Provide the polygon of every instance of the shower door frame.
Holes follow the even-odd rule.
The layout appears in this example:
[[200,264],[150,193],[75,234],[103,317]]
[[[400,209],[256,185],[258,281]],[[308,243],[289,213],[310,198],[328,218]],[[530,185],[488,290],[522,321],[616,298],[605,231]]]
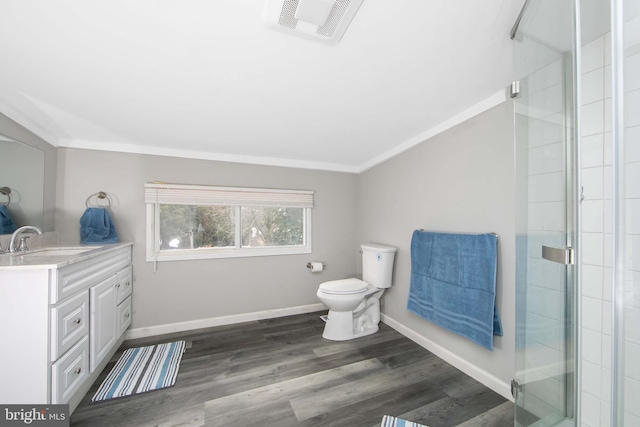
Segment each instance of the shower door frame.
[[[564,412],[540,414],[540,420],[519,424],[519,412],[530,415],[525,406],[527,393],[526,372],[519,370],[527,365],[526,313],[516,317],[519,320],[524,319],[525,325],[516,329],[521,336],[515,340],[524,347],[516,350],[517,357],[516,364],[517,373],[515,383],[515,425],[544,426],[556,425],[575,426],[580,412],[576,391],[580,390],[579,361],[578,355],[580,302],[578,282],[580,283],[578,260],[580,253],[580,226],[581,222],[579,205],[581,198],[579,139],[579,116],[580,94],[577,89],[580,83],[580,75],[577,71],[580,63],[580,50],[578,46],[580,38],[578,21],[579,13],[579,1],[571,0],[572,11],[571,18],[572,36],[571,51],[563,52],[557,49],[553,49],[561,58],[564,89],[562,93],[563,101],[563,164],[564,176],[562,192],[562,199],[564,203],[563,225],[565,248],[548,248],[565,255],[564,280],[564,319],[563,338],[561,342],[564,357],[561,377],[564,388],[563,394]],[[516,285],[525,291],[517,292],[517,297],[524,298],[524,303],[517,303],[517,309],[528,308],[527,298],[529,283],[528,267],[525,267],[525,282]],[[512,39],[517,38],[519,25],[527,12],[527,8],[536,0],[526,0],[512,31]],[[541,268],[551,268],[547,257],[543,254],[544,260],[540,262]],[[529,249],[529,221],[527,217],[526,240]],[[518,156],[518,136],[516,131],[516,153]],[[514,39],[514,50],[519,42]],[[519,59],[514,51],[514,62]],[[526,202],[531,203],[529,193]],[[517,279],[521,280],[522,276],[517,273]],[[533,108],[528,103],[525,108]],[[528,134],[526,144],[530,143]],[[532,116],[525,116],[530,121]],[[516,116],[516,128],[518,124]]]

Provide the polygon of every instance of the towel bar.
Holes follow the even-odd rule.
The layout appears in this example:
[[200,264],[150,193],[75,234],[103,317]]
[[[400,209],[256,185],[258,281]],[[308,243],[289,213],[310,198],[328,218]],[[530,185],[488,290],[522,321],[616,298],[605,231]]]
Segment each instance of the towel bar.
[[[485,234],[483,233],[471,233],[455,232],[451,232],[439,231],[439,233],[456,234]],[[498,239],[499,235],[497,233],[493,232],[487,234],[491,234],[497,237]],[[419,231],[424,232],[428,231],[426,230],[421,228]]]
[[[93,194],[89,196],[86,200],[85,204],[88,209],[89,207],[89,201],[90,201],[92,197],[97,197],[97,199],[106,199],[108,203],[107,208],[111,208],[111,199],[107,193],[102,191]],[[96,206],[100,207],[97,202],[96,201]]]

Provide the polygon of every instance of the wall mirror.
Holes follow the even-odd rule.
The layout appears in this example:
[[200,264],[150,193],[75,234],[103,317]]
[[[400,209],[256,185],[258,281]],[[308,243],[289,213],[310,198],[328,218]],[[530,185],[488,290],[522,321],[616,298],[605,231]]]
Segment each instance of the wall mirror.
[[[0,204],[6,205],[10,215],[16,226],[33,225],[42,228],[44,221],[44,178],[45,154],[42,150],[0,134],[0,188],[5,188],[0,194]],[[2,193],[7,193],[10,188],[10,193],[6,195]]]

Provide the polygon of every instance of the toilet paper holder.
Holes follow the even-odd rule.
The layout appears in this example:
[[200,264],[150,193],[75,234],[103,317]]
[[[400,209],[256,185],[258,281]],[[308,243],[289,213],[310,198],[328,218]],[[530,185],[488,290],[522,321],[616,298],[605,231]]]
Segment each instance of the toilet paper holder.
[[319,272],[323,271],[326,267],[325,263],[319,262],[308,262],[306,266],[311,272]]

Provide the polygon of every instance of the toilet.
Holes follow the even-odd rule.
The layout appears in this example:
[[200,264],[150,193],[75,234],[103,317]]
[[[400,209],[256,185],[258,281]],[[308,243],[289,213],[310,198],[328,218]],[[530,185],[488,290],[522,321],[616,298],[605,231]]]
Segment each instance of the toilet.
[[317,292],[318,299],[329,309],[323,333],[323,338],[336,341],[348,340],[372,334],[378,331],[378,324],[380,320],[380,299],[387,288],[391,287],[394,260],[396,248],[373,244],[362,244],[363,280],[353,278],[329,281],[321,284]]

